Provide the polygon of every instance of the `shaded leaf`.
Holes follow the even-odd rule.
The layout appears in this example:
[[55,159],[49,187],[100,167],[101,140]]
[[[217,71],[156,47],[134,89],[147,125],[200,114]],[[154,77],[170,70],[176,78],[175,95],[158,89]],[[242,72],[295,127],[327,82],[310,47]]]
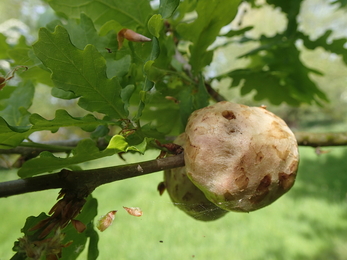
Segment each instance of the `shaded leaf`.
[[30,113],[26,110],[31,106],[34,95],[35,90],[34,86],[31,81],[26,81],[19,84],[12,93],[8,99],[4,100],[4,104],[5,108],[0,112],[0,116],[5,119],[8,124],[14,126],[27,126],[29,123],[29,119]]
[[21,143],[30,133],[28,135],[28,131],[30,128],[30,126],[24,127],[20,126],[16,126],[18,127],[8,125],[6,121],[1,117],[0,118],[0,149],[9,149],[15,147]]
[[95,229],[94,228],[93,221],[92,223],[91,221],[87,227],[86,234],[89,238],[88,253],[88,260],[95,260],[98,258],[99,254],[98,244],[99,240],[99,236]]

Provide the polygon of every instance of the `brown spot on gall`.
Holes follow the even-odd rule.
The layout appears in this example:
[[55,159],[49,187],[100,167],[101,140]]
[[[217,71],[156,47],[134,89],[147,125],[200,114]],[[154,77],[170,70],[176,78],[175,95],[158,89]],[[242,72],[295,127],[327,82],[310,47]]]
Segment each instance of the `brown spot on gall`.
[[182,197],[183,202],[184,201],[190,201],[194,196],[192,193],[188,192]]
[[236,119],[236,117],[234,113],[232,112],[234,111],[229,110],[225,110],[222,112],[222,116],[228,120]]
[[256,155],[256,162],[259,163],[261,162],[264,157],[264,154],[260,151],[261,152],[257,152]]
[[270,184],[271,186],[271,177],[268,173],[268,175],[264,176],[257,188],[256,191],[260,193],[263,193],[268,191],[269,189]]
[[290,174],[287,174],[283,172],[278,173],[279,185],[285,191],[290,189],[293,185],[296,177],[294,173]]
[[288,150],[281,151],[277,149],[277,147],[273,145],[273,147],[276,151],[278,157],[282,160],[286,160],[288,157],[290,153],[290,151]]
[[298,161],[296,160],[294,160],[289,167],[290,171],[290,172],[295,173],[296,173],[298,166]]
[[268,195],[269,191],[270,190],[266,190],[263,192],[255,195],[250,198],[250,202],[254,204],[258,204],[259,203],[263,200],[264,200],[267,195]]
[[235,179],[235,183],[241,190],[246,188],[247,187],[249,182],[249,178],[245,175],[241,175],[236,178]]
[[228,191],[223,194],[223,195],[225,199],[225,201],[232,201],[236,198]]
[[281,124],[280,124],[276,121],[274,121],[271,123],[272,127],[271,136],[275,138],[280,139],[288,138],[290,136],[289,133],[283,130]]

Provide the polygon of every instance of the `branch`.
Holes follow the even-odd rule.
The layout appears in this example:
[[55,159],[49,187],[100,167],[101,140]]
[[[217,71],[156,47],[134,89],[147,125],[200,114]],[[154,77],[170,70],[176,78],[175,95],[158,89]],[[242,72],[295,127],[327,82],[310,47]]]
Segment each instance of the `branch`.
[[217,102],[223,101],[227,101],[228,100],[214,89],[213,88],[210,83],[205,82],[205,86],[208,93],[209,93],[213,100],[215,100]]
[[320,147],[327,146],[346,146],[347,144],[347,132],[335,133],[319,133],[299,132],[295,132],[295,136],[299,145],[302,146]]
[[[62,188],[69,188],[71,189],[84,186],[91,191],[102,184],[143,175],[168,169],[184,166],[183,154],[172,156],[166,158],[132,164],[96,169],[80,171],[75,171],[63,170],[57,173],[17,180],[0,183],[0,197],[4,197],[42,190]],[[347,146],[347,133],[318,133],[296,132],[295,135],[300,146],[310,146],[314,147],[333,146]],[[12,152],[21,153],[22,149],[27,154],[37,148],[31,147],[12,148]],[[1,153],[9,150],[0,150]]]
[[63,188],[68,189],[75,189],[83,187],[88,189],[91,192],[100,185],[125,179],[135,177],[168,169],[184,166],[184,157],[183,153],[179,155],[166,157],[166,158],[118,166],[80,171],[75,171],[63,170],[57,173],[23,179],[16,180],[0,183],[0,197],[6,197],[25,193],[51,189]]

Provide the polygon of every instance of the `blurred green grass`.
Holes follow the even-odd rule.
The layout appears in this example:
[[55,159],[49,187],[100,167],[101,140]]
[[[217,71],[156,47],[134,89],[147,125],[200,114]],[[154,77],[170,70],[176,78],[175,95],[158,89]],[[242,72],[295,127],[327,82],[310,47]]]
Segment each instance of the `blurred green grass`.
[[[301,160],[297,181],[292,190],[270,206],[252,213],[229,213],[223,218],[213,222],[200,222],[191,218],[174,206],[165,192],[161,198],[156,190],[157,185],[162,179],[162,172],[105,185],[98,188],[93,194],[99,201],[98,218],[112,210],[118,210],[114,224],[104,232],[99,232],[100,238],[99,246],[100,254],[99,259],[115,259],[119,260],[148,259],[156,260],[165,259],[171,260],[192,259],[243,259],[247,260],[264,259],[270,260],[287,259],[299,260],[304,259],[331,259],[342,260],[347,258],[347,213],[346,209],[347,175],[347,147],[328,147],[329,153],[316,155],[313,148],[300,148]],[[20,236],[20,229],[29,215],[37,215],[42,211],[47,212],[54,203],[58,191],[52,190],[1,199],[2,231],[0,235],[0,260],[9,259],[12,255],[11,249],[14,241]],[[87,164],[87,167],[103,167],[120,163],[119,158],[109,158]],[[151,152],[145,156],[127,156],[127,163],[155,158],[156,153]],[[140,207],[144,213],[142,217],[130,216],[122,207]],[[2,181],[6,178],[15,178],[14,173],[6,174],[0,171]],[[78,259],[87,259],[85,251]]]

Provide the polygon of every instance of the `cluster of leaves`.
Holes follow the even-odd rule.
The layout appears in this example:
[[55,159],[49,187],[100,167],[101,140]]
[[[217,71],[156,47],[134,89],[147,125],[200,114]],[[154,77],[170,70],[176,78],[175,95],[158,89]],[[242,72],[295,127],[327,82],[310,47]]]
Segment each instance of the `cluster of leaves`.
[[[206,88],[213,79],[232,78],[231,87],[240,86],[242,95],[256,90],[255,100],[267,99],[274,104],[285,102],[292,105],[326,101],[326,96],[309,77],[309,73],[320,73],[304,65],[300,59],[300,51],[296,44],[300,39],[309,50],[321,46],[328,51],[343,55],[344,60],[347,64],[344,46],[346,39],[335,40],[328,44],[329,31],[316,40],[310,40],[309,36],[298,31],[297,18],[302,0],[285,1],[277,0],[267,0],[267,4],[281,9],[288,21],[286,30],[271,37],[262,36],[256,39],[245,36],[252,27],[230,31],[220,36],[221,29],[231,23],[237,12],[241,0],[226,1],[222,0],[199,1],[195,0],[161,0],[159,6],[152,6],[149,0],[108,1],[66,0],[45,0],[61,18],[53,21],[39,31],[36,43],[32,46],[28,46],[24,37],[20,38],[16,45],[7,44],[5,36],[0,34],[0,58],[8,61],[13,69],[23,65],[27,70],[17,70],[15,75],[21,78],[17,86],[10,86],[11,81],[1,82],[0,103],[0,149],[9,149],[21,146],[36,146],[29,138],[32,133],[47,130],[55,133],[62,127],[77,127],[91,134],[91,138],[80,141],[67,157],[59,157],[47,151],[24,163],[19,171],[19,176],[24,178],[65,168],[72,168],[80,163],[122,152],[143,152],[157,146],[153,139],[165,142],[165,136],[180,134],[191,112],[209,104],[211,97]],[[248,57],[250,62],[247,67],[225,73],[214,78],[207,78],[203,71],[211,64],[215,49],[209,48],[219,36],[241,43],[257,42],[260,46],[239,57]],[[51,88],[52,96],[65,100],[78,99],[78,105],[89,113],[83,117],[74,117],[64,110],[56,110],[55,119],[48,120],[36,113],[29,113],[36,87],[39,83]],[[116,34],[124,28],[130,29],[151,39],[150,43],[125,40],[121,47]],[[96,140],[103,138],[110,144],[103,150],[98,149]],[[256,8],[255,1],[249,0],[250,4]],[[116,133],[110,129],[118,129]]]
[[[298,17],[303,0],[286,1],[274,0],[266,0],[267,3],[275,8],[279,8],[285,15],[287,19],[287,28],[281,32],[269,37],[263,35],[256,39],[245,37],[241,39],[242,43],[251,42],[256,42],[260,43],[258,47],[240,56],[250,58],[250,62],[248,68],[239,69],[220,75],[218,79],[229,77],[233,78],[231,87],[241,86],[241,94],[244,95],[251,92],[252,90],[256,90],[255,100],[259,100],[268,99],[272,104],[279,105],[284,101],[290,105],[297,106],[303,103],[311,103],[312,101],[320,105],[322,101],[328,101],[327,97],[322,91],[317,88],[316,83],[312,81],[309,75],[311,73],[323,75],[323,73],[312,68],[308,68],[300,59],[300,49],[297,42],[302,42],[305,47],[312,50],[318,47],[323,47],[326,51],[342,55],[344,61],[347,65],[346,52],[344,46],[347,41],[345,38],[333,40],[329,43],[328,38],[332,32],[331,30],[325,32],[325,34],[315,40],[311,40],[309,36],[298,30]],[[229,32],[225,36],[234,35]]]

